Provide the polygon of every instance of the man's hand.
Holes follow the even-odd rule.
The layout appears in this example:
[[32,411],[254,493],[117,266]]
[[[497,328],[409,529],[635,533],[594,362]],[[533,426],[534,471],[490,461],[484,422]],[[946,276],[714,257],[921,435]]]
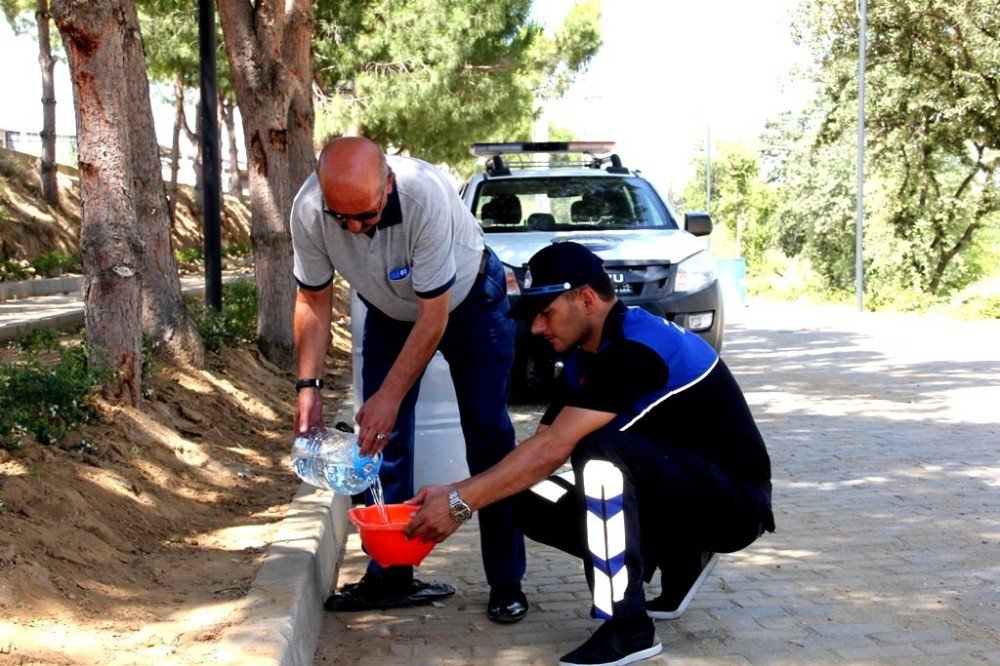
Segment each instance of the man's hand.
[[299,391],[293,425],[295,435],[303,434],[313,427],[323,427],[323,404],[321,392],[317,389],[307,388]]
[[417,495],[404,503],[421,505],[420,509],[416,512],[404,530],[404,535],[409,539],[418,538],[422,541],[442,542],[458,529],[460,524],[451,517],[450,506],[448,498],[450,487],[441,485],[421,487]]
[[388,437],[392,433],[399,409],[399,402],[386,397],[384,392],[378,391],[366,401],[356,415],[355,420],[359,426],[358,439],[361,454],[365,456],[371,456],[382,451],[388,441]]

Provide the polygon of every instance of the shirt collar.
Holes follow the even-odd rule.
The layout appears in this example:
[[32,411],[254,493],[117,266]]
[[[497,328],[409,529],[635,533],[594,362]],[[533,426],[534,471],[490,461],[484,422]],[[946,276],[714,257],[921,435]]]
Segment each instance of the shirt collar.
[[602,328],[601,336],[601,340],[598,347],[598,351],[603,350],[607,345],[616,340],[621,340],[624,336],[624,318],[627,311],[627,306],[619,299],[609,311]]
[[391,193],[387,197],[387,201],[377,226],[379,230],[402,223],[401,206],[398,191],[398,183],[394,181]]

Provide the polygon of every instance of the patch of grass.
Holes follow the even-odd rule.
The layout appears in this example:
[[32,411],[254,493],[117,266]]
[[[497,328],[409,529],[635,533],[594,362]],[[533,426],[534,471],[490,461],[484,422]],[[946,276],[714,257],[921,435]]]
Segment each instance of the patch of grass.
[[973,296],[957,304],[949,306],[945,311],[952,316],[967,320],[990,319],[1000,319],[1000,294],[983,294]]
[[193,299],[188,301],[191,313],[206,350],[217,353],[224,347],[232,347],[244,342],[255,340],[257,324],[257,295],[255,283],[249,280],[238,280],[223,286],[223,311],[217,311]]
[[79,425],[90,421],[95,413],[89,401],[99,385],[106,383],[112,378],[112,369],[92,367],[88,362],[86,349],[82,342],[61,348],[58,352],[41,357],[39,351],[50,343],[40,345],[26,342],[18,344],[23,350],[13,362],[0,364],[0,448],[15,450],[23,446],[26,436],[31,435],[41,444],[54,444]]
[[30,357],[36,357],[43,353],[56,351],[59,347],[59,333],[52,329],[33,329],[21,335],[10,343],[10,347],[17,349],[23,354]]

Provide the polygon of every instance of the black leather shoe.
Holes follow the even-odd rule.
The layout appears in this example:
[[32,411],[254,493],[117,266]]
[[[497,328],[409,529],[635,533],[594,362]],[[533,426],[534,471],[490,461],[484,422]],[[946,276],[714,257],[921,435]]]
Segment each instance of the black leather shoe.
[[329,611],[346,612],[423,605],[439,599],[449,597],[456,592],[451,585],[440,583],[425,583],[417,579],[402,579],[369,572],[357,583],[345,585],[339,594],[331,595],[324,604],[324,608]]
[[487,611],[488,620],[500,623],[515,623],[524,618],[528,611],[528,606],[526,596],[521,590],[519,580],[512,583],[502,584],[492,586],[489,599]]

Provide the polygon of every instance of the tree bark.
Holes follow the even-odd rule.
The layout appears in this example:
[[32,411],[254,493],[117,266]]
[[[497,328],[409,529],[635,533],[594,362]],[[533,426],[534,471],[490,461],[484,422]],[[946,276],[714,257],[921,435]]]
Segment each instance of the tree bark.
[[243,175],[240,168],[235,122],[235,112],[236,106],[233,100],[220,94],[219,107],[220,115],[226,128],[227,140],[227,147],[230,176],[228,192],[234,195],[242,194]]
[[89,362],[109,366],[117,371],[116,378],[104,387],[105,396],[135,406],[140,396],[142,326],[141,322],[142,297],[140,267],[142,247],[137,231],[133,196],[132,147],[128,121],[133,109],[124,86],[120,85],[125,69],[125,36],[124,3],[132,0],[94,0],[83,4],[70,0],[54,0],[51,11],[63,38],[70,66],[75,102],[82,206],[81,249],[84,272],[84,311]]
[[143,330],[173,358],[200,366],[204,363],[204,348],[200,336],[183,300],[178,271],[171,242],[171,224],[162,175],[159,146],[156,138],[146,70],[146,60],[134,0],[123,3],[123,16],[126,24],[124,48],[124,80],[129,101],[132,108],[128,117],[131,136],[134,194],[137,229],[145,245],[139,262],[143,280]]
[[[293,195],[290,174],[288,116],[295,85],[293,77],[302,74],[298,66],[292,68],[285,62],[286,40],[302,38],[306,30],[287,30],[288,16],[311,11],[311,0],[293,0],[287,5],[276,0],[260,0],[253,4],[240,0],[218,0],[218,7],[237,99],[243,119],[253,222],[252,239],[258,291],[258,344],[267,358],[281,367],[291,368],[294,360],[294,343],[292,332],[295,286],[292,274],[292,249],[288,223]],[[311,19],[307,38],[311,38]]]
[[182,75],[177,73],[174,79],[175,101],[175,113],[172,131],[170,178],[168,190],[169,217],[172,226],[174,222],[176,213],[180,151],[180,136],[181,130],[186,121],[184,110],[184,88]]
[[195,215],[200,217],[203,213],[202,206],[204,199],[204,186],[203,171],[201,167],[202,160],[201,123],[201,103],[200,99],[196,102],[195,111],[195,131],[191,131],[185,116],[182,124],[182,128],[188,140],[194,147],[195,153],[192,164],[195,174],[194,197],[191,203],[191,210]]
[[42,85],[42,95],[43,125],[40,135],[42,146],[42,153],[40,161],[40,180],[43,199],[51,206],[59,206],[56,158],[56,122],[55,109],[56,101],[54,87],[54,70],[55,60],[52,55],[49,26],[50,16],[48,0],[36,0],[36,21],[38,33],[39,54],[38,59],[41,71]]
[[313,9],[311,2],[300,1],[292,4],[288,11],[283,48],[283,58],[288,68],[293,84],[288,113],[289,176],[290,196],[292,201],[302,184],[316,168],[316,153],[313,137],[315,118],[312,90],[313,72],[312,38],[314,31]]

